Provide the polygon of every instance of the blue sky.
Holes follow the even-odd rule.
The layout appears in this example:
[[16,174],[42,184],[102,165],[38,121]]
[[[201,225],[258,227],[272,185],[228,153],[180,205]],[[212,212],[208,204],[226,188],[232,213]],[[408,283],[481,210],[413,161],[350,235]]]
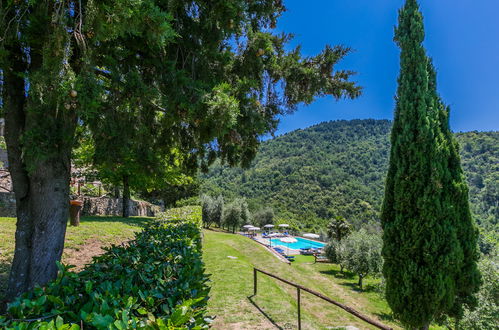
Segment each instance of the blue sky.
[[[359,74],[353,78],[365,89],[363,95],[357,100],[344,100],[337,102],[329,97],[323,98],[308,106],[300,106],[296,113],[282,118],[277,135],[299,128],[304,128],[323,121],[339,119],[371,118],[380,119],[392,119],[399,66],[399,50],[393,41],[393,31],[397,22],[398,10],[403,4],[402,0],[284,0],[288,10],[281,18],[277,29],[296,35],[292,45],[301,44],[304,54],[313,55],[319,52],[325,44],[341,44],[354,48],[355,52],[349,55],[338,68],[355,70]],[[453,131],[490,130],[499,130],[499,18],[499,0],[419,0],[425,20],[426,38],[425,45],[437,68],[439,91],[445,102],[451,106],[451,127]]]

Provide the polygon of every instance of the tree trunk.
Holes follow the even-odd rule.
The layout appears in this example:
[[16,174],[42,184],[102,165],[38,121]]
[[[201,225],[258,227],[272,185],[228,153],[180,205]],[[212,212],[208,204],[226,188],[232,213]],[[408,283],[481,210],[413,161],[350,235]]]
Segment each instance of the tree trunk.
[[[15,45],[9,48],[8,69],[4,71],[4,85],[5,134],[11,178],[16,200],[17,221],[16,225],[14,258],[9,276],[6,294],[7,300],[11,300],[22,293],[31,289],[36,285],[44,285],[56,277],[58,269],[55,263],[60,260],[63,251],[66,227],[69,215],[69,203],[70,159],[76,121],[76,113],[59,113],[56,106],[51,110],[41,113],[27,109],[29,99],[25,94],[25,81],[19,72],[26,72],[27,66],[21,45]],[[41,66],[40,56],[32,55],[30,66],[34,68]],[[31,154],[38,144],[44,148],[41,157]],[[30,145],[22,145],[27,133],[35,132],[39,135],[31,135]],[[52,140],[50,145],[45,144],[48,134]]]
[[56,277],[57,273],[56,261],[60,260],[63,250],[66,227],[69,215],[69,199],[70,159],[71,149],[62,141],[58,156],[35,162],[28,173],[23,157],[22,135],[24,131],[26,120],[24,112],[24,95],[16,95],[16,90],[24,94],[24,82],[6,74],[6,84],[22,84],[16,88],[9,88],[10,94],[6,101],[5,113],[6,127],[6,138],[10,172],[16,200],[17,221],[16,225],[14,257],[9,277],[6,295],[9,301],[20,294],[31,289],[36,285],[43,285]]
[[15,236],[16,240],[14,258],[9,278],[7,296],[13,298],[37,285],[43,285],[56,277],[57,273],[56,261],[60,260],[62,255],[67,222],[69,214],[68,206],[69,202],[69,170],[61,168],[52,162],[39,167],[29,178],[29,193],[23,197],[16,193],[17,213],[18,218]]
[[129,178],[126,174],[124,177],[123,175],[123,210],[122,214],[123,218],[128,218],[130,215],[130,195]]
[[363,276],[359,275],[359,279],[358,284],[361,291],[363,290]]

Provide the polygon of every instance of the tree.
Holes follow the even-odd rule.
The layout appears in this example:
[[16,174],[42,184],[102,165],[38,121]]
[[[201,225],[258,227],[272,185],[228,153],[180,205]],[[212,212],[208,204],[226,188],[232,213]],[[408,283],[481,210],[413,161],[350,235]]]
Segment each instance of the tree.
[[224,204],[224,199],[222,195],[217,196],[219,197],[213,199],[212,219],[214,223],[215,224],[219,227],[223,226],[222,225],[223,220]]
[[224,226],[227,226],[227,229],[230,230],[232,229],[232,232],[235,233],[235,228],[243,224],[241,204],[239,200],[236,200],[229,204],[228,204],[224,210],[223,217],[223,222]]
[[344,249],[345,245],[339,242],[330,241],[326,246],[325,248],[325,252],[326,256],[332,263],[337,263],[340,267],[340,271],[342,274],[345,267],[344,256],[345,256]]
[[363,279],[370,274],[377,274],[381,272],[383,260],[381,254],[382,241],[381,237],[375,234],[369,233],[364,229],[361,229],[345,238],[340,244],[342,247],[337,251],[341,251],[339,258],[347,269],[357,274],[359,278],[358,284],[360,289],[363,290]]
[[271,207],[267,207],[259,210],[253,214],[253,218],[256,226],[263,228],[265,225],[274,223],[274,217],[275,215],[273,210]]
[[215,198],[213,198],[208,195],[204,195],[201,197],[202,215],[202,220],[205,228],[209,228],[213,224],[220,226],[222,222],[223,209],[224,201],[221,195]]
[[[131,191],[140,192],[161,191],[172,187],[179,187],[187,185],[192,182],[191,172],[182,167],[181,155],[173,150],[164,151],[160,142],[149,129],[151,123],[144,119],[140,119],[140,111],[133,115],[127,114],[119,114],[114,111],[104,111],[103,117],[109,116],[108,120],[103,120],[98,124],[102,126],[99,131],[107,133],[92,137],[90,131],[83,132],[79,137],[77,146],[73,153],[73,160],[76,165],[94,169],[98,174],[99,179],[114,186],[123,188],[122,201],[122,216],[126,219],[130,214]],[[149,148],[143,148],[145,144]]]
[[329,238],[331,238],[339,242],[350,233],[351,229],[351,228],[350,224],[346,221],[346,219],[340,216],[336,216],[336,217],[332,219],[328,226],[328,234]]
[[465,308],[463,318],[458,323],[456,329],[460,328],[465,329],[492,329],[497,328],[497,315],[499,315],[499,265],[497,260],[489,259],[485,258],[480,261],[479,265],[481,273],[483,277],[483,283],[477,295],[478,303],[476,310],[472,310]]
[[201,198],[202,219],[203,224],[205,228],[209,228],[213,222],[213,217],[212,217],[214,205],[214,202],[212,198],[208,195],[202,195]]
[[390,160],[381,215],[384,233],[383,238],[384,275],[386,280],[386,298],[396,317],[407,327],[426,329],[434,318],[442,314],[459,315],[462,303],[472,304],[472,294],[478,289],[480,281],[476,264],[477,258],[477,233],[470,212],[467,198],[468,191],[460,164],[457,145],[452,136],[448,122],[449,110],[442,102],[437,93],[435,70],[422,44],[424,37],[423,19],[416,0],[407,0],[400,12],[399,23],[395,33],[395,40],[401,49],[401,70],[398,82],[395,115],[392,131]]
[[[88,126],[97,145],[107,138],[109,124],[114,118],[125,119],[136,118],[152,132],[162,147],[161,156],[178,151],[186,167],[205,169],[218,157],[230,165],[247,165],[255,155],[261,136],[275,131],[279,115],[293,111],[299,103],[311,103],[317,96],[357,97],[361,91],[350,79],[352,72],[334,70],[334,65],[350,52],[348,48],[327,46],[318,56],[302,57],[299,48],[288,51],[289,35],[275,33],[273,29],[279,16],[285,9],[281,1],[269,0],[254,2],[235,0],[214,3],[210,0],[198,0],[187,3],[181,0],[109,1],[2,1],[0,20],[0,69],[3,73],[2,106],[5,113],[5,133],[11,174],[17,205],[16,247],[6,296],[11,298],[37,285],[42,285],[57,276],[56,262],[62,255],[67,220],[71,155],[77,129]],[[148,155],[149,143],[140,145]]]

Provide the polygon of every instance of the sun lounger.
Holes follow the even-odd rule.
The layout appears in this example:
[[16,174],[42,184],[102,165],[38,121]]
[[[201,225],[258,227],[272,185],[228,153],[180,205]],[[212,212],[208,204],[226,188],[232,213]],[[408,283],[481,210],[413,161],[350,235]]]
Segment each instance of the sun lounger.
[[282,248],[275,247],[274,250],[279,253],[282,254],[284,254],[284,250],[280,249]]
[[326,256],[318,255],[314,254],[315,259],[315,263],[322,262],[328,263],[330,262],[328,258]]
[[316,253],[313,250],[309,249],[300,249],[300,254],[305,255],[313,255]]

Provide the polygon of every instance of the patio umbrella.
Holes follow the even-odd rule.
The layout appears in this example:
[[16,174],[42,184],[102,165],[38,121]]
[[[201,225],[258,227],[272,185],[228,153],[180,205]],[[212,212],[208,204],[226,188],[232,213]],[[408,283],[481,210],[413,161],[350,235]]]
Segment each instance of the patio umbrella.
[[249,227],[248,230],[252,231],[256,231],[260,230],[260,227]]
[[253,225],[247,224],[248,225],[244,225],[243,228],[247,230],[249,230],[249,228],[253,227]]
[[280,239],[281,242],[287,243],[287,249],[288,253],[287,253],[289,256],[289,243],[294,243],[298,241],[298,240],[292,237],[285,237]]
[[263,226],[265,228],[270,229],[268,228],[272,228],[275,226],[272,224],[267,224]]
[[263,226],[265,227],[263,228],[272,228],[275,226],[271,224],[267,224]]
[[277,226],[282,227],[289,227],[289,224],[280,224]]
[[320,237],[320,235],[315,234],[311,233],[307,233],[302,235],[304,236],[302,237],[306,237],[316,239]]

